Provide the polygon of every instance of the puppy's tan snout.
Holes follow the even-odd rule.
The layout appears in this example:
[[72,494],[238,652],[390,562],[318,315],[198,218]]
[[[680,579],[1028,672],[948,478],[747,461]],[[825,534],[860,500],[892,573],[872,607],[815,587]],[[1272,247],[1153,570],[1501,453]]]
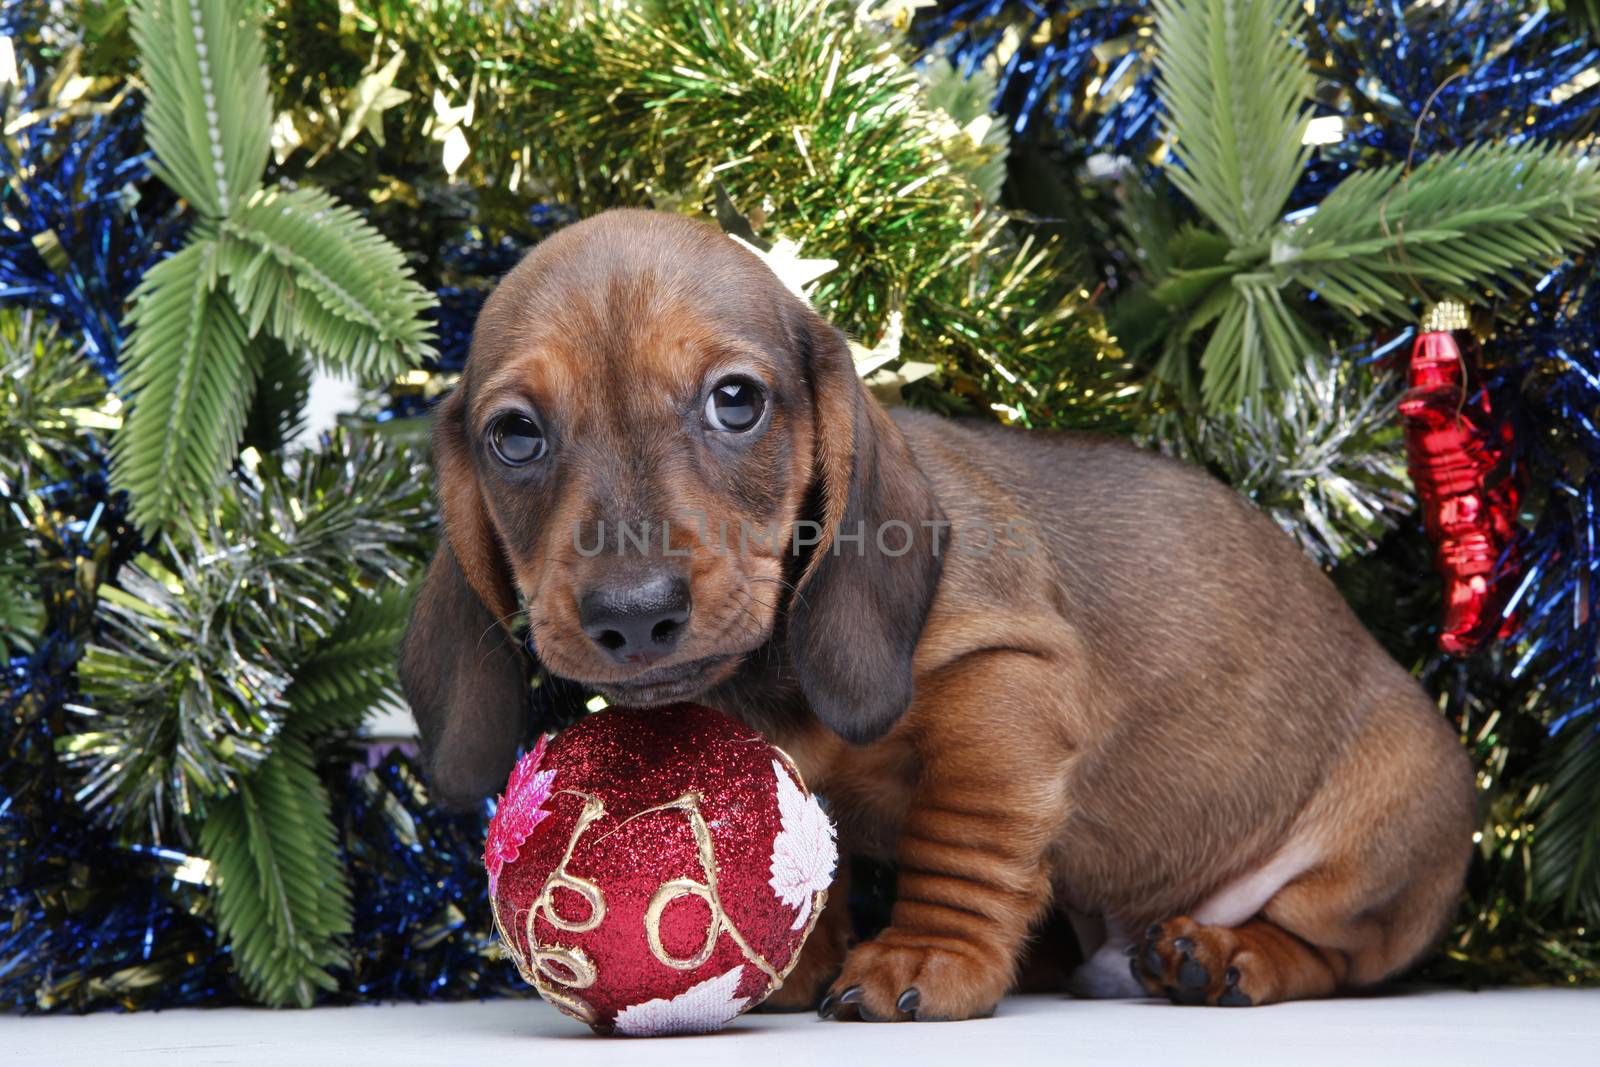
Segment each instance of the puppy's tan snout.
[[594,644],[620,663],[645,667],[671,653],[688,623],[691,607],[690,583],[684,576],[667,571],[655,571],[639,579],[610,581],[587,591],[579,598],[579,616],[582,629]]

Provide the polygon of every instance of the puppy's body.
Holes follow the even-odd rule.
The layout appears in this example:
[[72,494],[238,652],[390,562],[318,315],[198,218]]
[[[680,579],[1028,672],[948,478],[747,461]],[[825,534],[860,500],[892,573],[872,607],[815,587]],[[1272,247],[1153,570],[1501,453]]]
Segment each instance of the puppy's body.
[[[1356,891],[1369,914],[1334,916],[1324,938],[1350,951],[1341,983],[1368,984],[1403,968],[1438,935],[1453,906],[1469,853],[1475,806],[1469,763],[1446,723],[1412,679],[1371,638],[1324,575],[1262,514],[1202,471],[1111,439],[1013,430],[901,410],[894,416],[954,529],[1001,529],[1021,515],[1040,536],[1036,552],[946,553],[944,575],[915,661],[918,690],[939,688],[941,675],[969,658],[1027,661],[1038,690],[1008,695],[981,685],[971,707],[961,708],[957,737],[996,754],[996,764],[973,775],[967,809],[944,813],[951,840],[973,833],[1041,833],[1052,906],[1071,914],[1087,955],[1104,945],[1108,952],[1074,977],[1076,992],[1128,996],[1140,990],[1121,950],[1154,922],[1191,914],[1206,923],[1232,928],[1260,913],[1287,884],[1296,883],[1294,898]],[[885,739],[864,748],[847,744],[815,722],[785,671],[780,639],[761,670],[721,687],[707,698],[754,721],[795,756],[808,782],[830,799],[848,846],[891,862],[923,769],[918,743],[947,724],[922,721],[917,702]],[[987,811],[994,778],[1042,775],[1030,808]],[[1385,894],[1415,879],[1425,875],[1384,914]]]
[[[436,431],[449,542],[434,565],[407,640],[404,673],[440,789],[467,800],[500,784],[518,726],[512,705],[531,663],[512,669],[505,643],[461,640],[526,606],[538,655],[550,670],[632,703],[694,697],[741,715],[789,751],[839,821],[842,844],[895,862],[899,889],[890,928],[846,955],[844,908],[829,909],[778,1002],[803,1007],[831,986],[826,1013],[867,1018],[952,1018],[987,1013],[1010,985],[1029,931],[1052,907],[1068,912],[1093,958],[1074,980],[1084,994],[1165,993],[1178,1001],[1230,1005],[1318,995],[1379,980],[1411,963],[1443,929],[1468,861],[1474,807],[1470,765],[1423,691],[1366,634],[1330,583],[1271,522],[1225,487],[1186,465],[1092,436],[1019,432],[910,412],[887,416],[861,388],[841,340],[732,242],[683,220],[620,212],[577,225],[543,245],[490,297],[466,372]],[[833,539],[799,552],[586,559],[566,549],[567,525],[604,513],[617,498],[634,514],[684,523],[688,506],[784,528],[814,517]],[[694,596],[665,619],[671,649],[634,657],[621,631],[595,627],[584,606],[619,573],[641,583],[674,566]],[[506,473],[474,438],[509,404],[551,424],[548,471]],[[731,437],[692,422],[732,360],[769,398],[758,425]],[[896,523],[910,533],[906,553],[872,552],[873,531]],[[594,337],[547,329],[553,319],[584,323]],[[865,528],[864,554],[840,533]]]

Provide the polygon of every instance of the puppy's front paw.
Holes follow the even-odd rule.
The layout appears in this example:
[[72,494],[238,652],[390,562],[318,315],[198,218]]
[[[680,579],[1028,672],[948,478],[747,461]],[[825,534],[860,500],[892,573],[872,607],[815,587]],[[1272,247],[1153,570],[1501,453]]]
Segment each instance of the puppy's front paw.
[[993,958],[1000,954],[981,945],[969,944],[943,935],[904,933],[890,927],[873,940],[852,949],[818,1012],[824,1017],[870,1021],[957,1020],[989,1016],[1011,984],[1013,960]]

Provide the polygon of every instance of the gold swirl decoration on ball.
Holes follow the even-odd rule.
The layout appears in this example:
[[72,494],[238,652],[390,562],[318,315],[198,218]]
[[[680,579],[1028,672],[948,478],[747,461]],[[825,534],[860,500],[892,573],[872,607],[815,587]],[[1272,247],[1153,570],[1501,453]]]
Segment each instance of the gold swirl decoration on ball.
[[[717,867],[709,826],[699,808],[700,796],[688,792],[669,804],[638,813],[642,815],[654,811],[677,810],[683,813],[695,837],[698,858],[705,882],[697,882],[691,878],[675,879],[662,884],[652,896],[644,916],[645,930],[652,954],[666,966],[680,970],[693,970],[710,958],[720,935],[725,932],[740,949],[746,959],[767,974],[773,985],[782,980],[779,972],[748,944],[724,909],[718,888]],[[682,959],[673,956],[664,946],[661,936],[661,920],[666,906],[685,896],[699,897],[711,911],[703,945],[693,957]]]

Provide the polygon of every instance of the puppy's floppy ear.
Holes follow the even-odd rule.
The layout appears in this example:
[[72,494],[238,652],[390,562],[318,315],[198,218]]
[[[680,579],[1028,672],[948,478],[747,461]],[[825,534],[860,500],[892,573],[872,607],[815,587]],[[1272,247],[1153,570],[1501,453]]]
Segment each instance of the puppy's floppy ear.
[[419,727],[427,776],[435,799],[448,808],[467,809],[504,786],[528,723],[533,662],[510,629],[519,603],[502,546],[486,511],[466,440],[463,391],[459,388],[437,410],[434,427],[434,459],[443,523],[443,536],[414,605],[401,650],[400,673],[402,687]]
[[845,740],[862,745],[883,736],[906,711],[913,697],[912,658],[935,595],[943,561],[935,549],[944,515],[924,474],[912,458],[903,435],[860,382],[844,336],[808,309],[803,343],[807,375],[812,385],[814,420],[811,519],[822,525],[821,536],[797,581],[788,622],[788,640],[803,691],[815,716]]

